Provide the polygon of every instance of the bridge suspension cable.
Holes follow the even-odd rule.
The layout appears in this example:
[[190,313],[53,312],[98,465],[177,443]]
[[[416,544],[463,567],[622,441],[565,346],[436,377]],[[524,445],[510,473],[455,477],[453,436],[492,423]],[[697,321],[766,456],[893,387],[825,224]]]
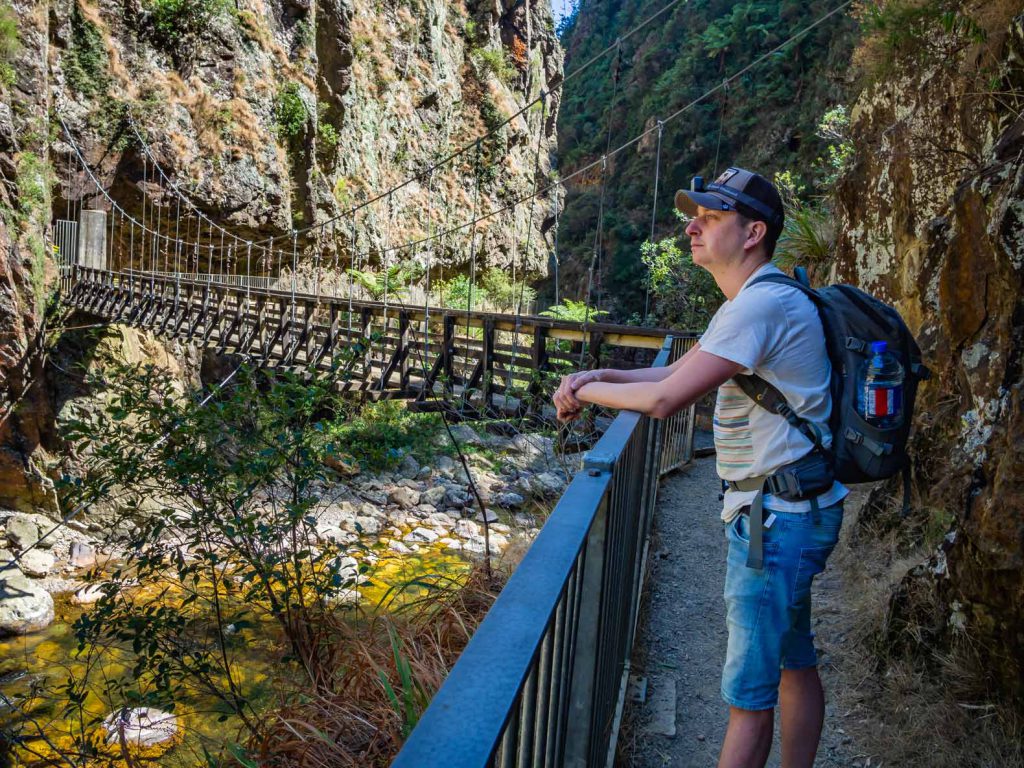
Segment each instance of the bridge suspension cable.
[[384,249],[370,249],[360,252],[361,257],[373,254],[383,255],[385,250],[396,251],[415,245],[425,244],[475,226],[480,223],[510,210],[529,201],[535,197],[550,194],[554,190],[600,166],[677,119],[711,96],[733,83],[756,67],[851,5],[853,0],[845,0],[841,4],[814,21],[717,84],[622,144],[608,151],[605,155],[582,166],[571,173],[546,186],[463,222],[443,229],[433,234]]

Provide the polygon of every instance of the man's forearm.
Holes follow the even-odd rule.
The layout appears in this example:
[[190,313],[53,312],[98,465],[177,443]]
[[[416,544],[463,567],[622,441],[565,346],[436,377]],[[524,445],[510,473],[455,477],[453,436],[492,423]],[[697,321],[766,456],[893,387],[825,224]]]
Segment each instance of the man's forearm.
[[602,369],[599,381],[607,383],[618,384],[653,382],[660,382],[672,372],[669,367],[660,367],[658,368],[644,368],[632,370]]

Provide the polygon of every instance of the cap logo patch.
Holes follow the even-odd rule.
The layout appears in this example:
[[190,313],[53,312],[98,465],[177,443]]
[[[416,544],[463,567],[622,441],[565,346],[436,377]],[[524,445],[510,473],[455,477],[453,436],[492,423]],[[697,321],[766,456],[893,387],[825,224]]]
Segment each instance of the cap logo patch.
[[734,168],[730,168],[725,171],[718,177],[714,183],[717,185],[725,185],[729,180],[738,174],[738,170]]

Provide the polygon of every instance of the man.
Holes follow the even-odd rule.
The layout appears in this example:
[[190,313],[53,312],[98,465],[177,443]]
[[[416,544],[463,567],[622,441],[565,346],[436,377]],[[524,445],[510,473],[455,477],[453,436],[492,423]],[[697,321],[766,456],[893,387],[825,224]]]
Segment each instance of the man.
[[[729,635],[721,692],[731,709],[718,768],[749,768],[765,765],[772,744],[774,707],[780,705],[783,768],[812,767],[823,723],[824,703],[810,623],[810,589],[813,576],[822,571],[838,537],[846,488],[833,480],[822,450],[786,419],[755,404],[740,385],[743,375],[754,374],[777,388],[798,416],[813,422],[825,449],[832,443],[827,426],[831,405],[829,388],[830,368],[817,309],[798,288],[773,282],[751,283],[757,278],[781,272],[769,262],[783,225],[783,206],[778,192],[767,178],[731,167],[706,189],[698,176],[691,189],[676,194],[676,207],[693,218],[686,227],[695,263],[709,271],[727,299],[695,346],[671,367],[630,371],[600,370],[581,372],[564,378],[554,398],[561,421],[576,418],[585,402],[641,412],[664,419],[718,387],[714,424],[718,473],[728,485],[722,515],[729,544],[725,594]],[[825,475],[802,487],[810,491],[796,496],[776,480],[816,462]]]

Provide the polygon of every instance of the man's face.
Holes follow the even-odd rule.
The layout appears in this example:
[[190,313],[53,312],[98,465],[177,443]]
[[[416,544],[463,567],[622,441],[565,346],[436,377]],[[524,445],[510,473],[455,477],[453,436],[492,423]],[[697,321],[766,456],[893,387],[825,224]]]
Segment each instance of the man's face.
[[691,220],[685,229],[686,234],[691,238],[691,246],[694,263],[706,269],[725,264],[744,255],[744,246],[750,234],[741,217],[735,211],[723,211],[709,209],[699,206],[697,216]]

